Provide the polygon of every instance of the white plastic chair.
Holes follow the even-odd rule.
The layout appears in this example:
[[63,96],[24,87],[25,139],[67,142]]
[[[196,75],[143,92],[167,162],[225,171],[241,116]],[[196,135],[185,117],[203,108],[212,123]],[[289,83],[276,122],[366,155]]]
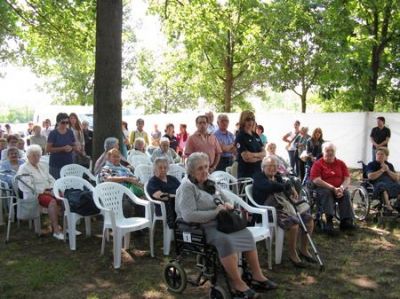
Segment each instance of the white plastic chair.
[[[23,175],[18,175],[13,178],[13,187],[14,195],[9,197],[9,208],[8,223],[6,237],[6,242],[10,241],[9,240],[10,231],[11,227],[11,223],[14,222],[15,214],[15,206],[16,208],[16,218],[19,227],[20,220],[25,220],[29,221],[29,228],[31,228],[31,221],[33,221],[35,233],[40,236],[41,232],[40,209],[39,203],[37,203],[37,212],[29,218],[21,218],[19,211],[20,207],[23,203],[24,199],[19,196],[19,188],[18,184],[21,182],[23,177],[30,176],[29,174],[21,174]],[[38,200],[36,190],[32,188],[32,193],[29,200],[34,200],[32,199]],[[15,197],[15,202],[13,201]]]
[[[10,199],[12,199],[12,189],[10,189],[8,183],[4,181],[0,180],[0,225],[4,225],[4,214],[3,214],[6,209],[5,207],[7,207],[9,203]],[[8,202],[7,203],[4,207],[3,202],[4,201]]]
[[[160,201],[153,199],[147,191],[147,182],[144,187],[144,190],[146,198],[152,203],[153,207],[152,227],[153,231],[155,230],[155,226],[157,221],[162,221],[163,229],[163,254],[167,256],[168,254],[169,256],[171,243],[173,236],[173,230],[169,228],[167,224],[166,211],[165,203],[162,201]],[[161,214],[162,215],[156,215],[156,211],[155,206],[160,206]]]
[[182,166],[178,164],[170,164],[169,167],[168,173],[166,174],[173,176],[179,180],[179,182],[181,182],[183,178],[186,174],[186,169]]
[[222,189],[222,192],[224,196],[232,201],[235,205],[239,205],[241,209],[243,209],[248,212],[252,214],[258,214],[262,216],[262,221],[260,225],[254,226],[248,226],[247,229],[249,229],[253,236],[256,242],[265,240],[266,248],[268,252],[268,263],[269,269],[272,269],[272,242],[271,235],[269,227],[268,214],[268,210],[250,206],[237,195],[230,191]]
[[[151,220],[151,207],[149,202],[138,198],[127,188],[120,184],[112,182],[105,182],[98,185],[94,188],[93,196],[96,206],[103,211],[104,221],[102,240],[101,254],[104,254],[105,240],[107,231],[111,229],[113,233],[113,238],[114,268],[120,268],[121,264],[121,259],[122,239],[124,239],[124,248],[128,250],[130,241],[130,233],[136,231],[148,228],[150,235],[150,248],[151,256],[154,257],[154,246],[153,242],[154,238]],[[141,205],[145,207],[145,217],[138,217],[124,218],[122,204],[124,196],[126,196],[136,204]]]
[[60,171],[60,177],[73,176],[84,178],[85,174],[91,181],[96,182],[96,177],[91,173],[89,169],[82,166],[78,164],[69,164],[64,166],[63,166]]
[[135,171],[134,173],[135,177],[137,177],[142,184],[144,184],[148,182],[153,175],[153,167],[152,165],[148,165],[142,164],[135,167]]
[[68,232],[69,244],[71,250],[76,250],[76,225],[78,220],[84,218],[85,222],[85,228],[87,237],[91,235],[91,216],[85,216],[72,212],[67,198],[63,197],[64,191],[70,188],[84,190],[84,188],[93,191],[93,186],[89,182],[84,179],[80,177],[74,176],[66,176],[56,180],[54,184],[53,189],[54,194],[57,199],[62,200],[65,208],[64,215],[64,220],[63,229],[64,237]]
[[244,186],[253,182],[252,178],[242,178],[238,179],[232,175],[224,171],[214,171],[214,172],[210,174],[209,178],[214,181],[217,185],[223,189],[232,191],[239,196],[245,199]]
[[136,167],[143,164],[148,165],[152,165],[152,163],[150,159],[147,155],[133,155],[128,158],[128,162],[136,169]]
[[272,222],[268,223],[271,230],[272,235],[275,239],[275,262],[276,264],[280,264],[282,259],[283,245],[284,241],[284,230],[280,227],[278,226],[277,221],[277,216],[275,207],[270,206],[260,205],[256,203],[253,197],[252,192],[253,185],[247,185],[245,188],[246,195],[248,199],[252,205],[258,208],[261,208],[266,210],[272,214]]

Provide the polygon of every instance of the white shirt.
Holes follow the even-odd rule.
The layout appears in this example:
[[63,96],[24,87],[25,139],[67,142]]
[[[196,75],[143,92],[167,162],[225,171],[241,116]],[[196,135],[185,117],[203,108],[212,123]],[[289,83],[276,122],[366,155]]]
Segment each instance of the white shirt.
[[23,192],[23,198],[29,198],[35,190],[37,194],[43,193],[47,189],[52,189],[54,184],[55,180],[50,174],[48,165],[44,162],[40,162],[37,164],[37,168],[32,165],[28,160],[27,162],[20,166],[19,171],[18,169],[17,175],[28,174],[31,176],[26,176],[21,178],[26,185],[20,182],[18,184],[19,189]]

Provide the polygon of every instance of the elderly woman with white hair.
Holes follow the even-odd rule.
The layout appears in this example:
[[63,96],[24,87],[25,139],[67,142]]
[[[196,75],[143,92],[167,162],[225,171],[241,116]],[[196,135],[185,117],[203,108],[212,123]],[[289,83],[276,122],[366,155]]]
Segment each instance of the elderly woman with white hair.
[[62,215],[62,211],[61,202],[55,198],[52,191],[53,185],[55,181],[49,172],[48,164],[40,161],[42,150],[39,145],[30,145],[27,149],[27,162],[21,165],[16,175],[29,175],[22,177],[23,182],[18,184],[19,188],[23,193],[23,198],[28,198],[32,196],[33,189],[38,195],[38,200],[40,205],[48,209],[48,214],[51,221],[53,232],[53,237],[59,240],[63,240],[64,236],[60,228],[58,221],[58,217]]
[[175,163],[179,163],[181,160],[180,156],[171,148],[170,147],[170,141],[167,137],[162,137],[160,140],[160,147],[154,151],[151,158],[151,159],[153,163],[156,159],[156,158],[163,157],[168,160],[169,163],[171,164]]
[[[287,232],[285,233],[288,243],[289,258],[293,265],[298,268],[302,268],[306,267],[302,260],[312,263],[317,262],[308,251],[307,245],[308,245],[307,235],[299,227],[300,222],[293,210],[286,210],[281,203],[282,200],[297,202],[299,197],[293,183],[285,182],[278,171],[279,161],[275,156],[270,156],[263,159],[261,166],[262,172],[255,175],[253,183],[253,198],[258,204],[263,205],[272,206],[276,208],[278,225]],[[308,210],[301,213],[302,219],[306,226],[309,233],[311,234],[313,230],[313,219]],[[297,240],[300,239],[299,254],[297,251]]]
[[327,142],[322,145],[323,157],[314,162],[312,167],[310,176],[311,180],[316,186],[317,200],[317,204],[322,211],[326,216],[325,232],[328,234],[334,234],[333,218],[335,213],[335,202],[338,202],[340,221],[340,229],[343,230],[354,229],[354,214],[348,189],[350,182],[350,175],[347,166],[343,161],[336,158],[336,147],[332,142]]
[[[203,153],[195,152],[190,155],[186,162],[188,177],[183,179],[181,185],[177,190],[175,207],[177,218],[189,223],[199,223],[204,230],[206,235],[207,243],[215,246],[218,252],[220,260],[228,276],[231,281],[231,285],[238,298],[255,298],[257,295],[253,288],[256,288],[261,291],[276,288],[276,284],[264,276],[260,268],[256,246],[254,239],[250,231],[246,228],[242,230],[228,234],[222,232],[217,229],[217,216],[220,211],[233,209],[232,203],[219,192],[219,187],[212,181],[208,179],[209,167],[209,159],[207,155]],[[242,278],[238,266],[238,253],[243,251],[252,271],[252,282],[251,286],[247,285]],[[223,203],[217,206],[215,202],[216,198]]]

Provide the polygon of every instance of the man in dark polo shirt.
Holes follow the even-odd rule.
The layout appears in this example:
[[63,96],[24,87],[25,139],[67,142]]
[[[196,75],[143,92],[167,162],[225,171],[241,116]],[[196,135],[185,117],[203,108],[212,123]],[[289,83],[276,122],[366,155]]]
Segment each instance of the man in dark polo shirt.
[[376,149],[380,147],[388,147],[388,143],[391,136],[391,132],[390,129],[385,126],[385,118],[381,116],[377,118],[377,127],[374,127],[371,132],[370,136],[372,144],[372,160],[375,161],[376,159]]

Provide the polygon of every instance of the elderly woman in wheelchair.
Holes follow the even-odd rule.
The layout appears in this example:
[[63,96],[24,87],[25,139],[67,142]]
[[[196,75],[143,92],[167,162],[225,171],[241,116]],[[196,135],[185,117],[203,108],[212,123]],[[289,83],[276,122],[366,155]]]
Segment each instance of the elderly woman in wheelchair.
[[[264,276],[260,267],[255,242],[249,230],[246,228],[233,233],[227,234],[217,230],[217,223],[216,219],[218,214],[221,210],[228,210],[233,208],[232,204],[220,194],[216,185],[208,179],[209,163],[208,156],[203,153],[194,153],[187,159],[187,166],[188,178],[183,179],[181,185],[177,190],[175,211],[176,209],[177,218],[189,223],[199,223],[201,227],[205,232],[207,243],[214,246],[217,251],[222,265],[229,278],[229,284],[232,290],[230,291],[238,298],[256,298],[257,294],[253,289],[256,289],[261,291],[276,288],[276,284]],[[244,255],[252,271],[252,276],[251,285],[249,285],[243,280],[238,267],[238,254],[244,251]],[[217,206],[215,198],[224,203]]]
[[326,217],[326,221],[324,230],[327,234],[331,235],[335,233],[334,229],[333,220],[335,213],[335,202],[337,202],[339,207],[340,227],[341,230],[345,230],[354,229],[354,214],[349,192],[348,187],[350,183],[350,175],[346,164],[342,161],[336,158],[336,147],[332,142],[327,142],[322,145],[323,157],[314,163],[311,170],[311,179],[316,187],[317,205],[322,213],[324,213]]
[[367,167],[367,172],[368,178],[374,187],[373,192],[373,197],[383,199],[383,202],[386,214],[392,214],[395,210],[392,205],[390,201],[391,197],[396,199],[395,205],[396,209],[400,209],[399,202],[400,204],[400,175],[396,173],[392,164],[387,161],[389,153],[388,149],[384,147],[381,147],[376,150],[376,160],[369,163]]
[[[274,156],[264,158],[262,165],[262,172],[254,176],[253,187],[253,198],[258,204],[263,205],[274,206],[277,210],[277,215],[278,225],[287,232],[289,255],[289,259],[295,267],[302,268],[306,267],[301,258],[308,262],[313,263],[317,262],[308,251],[307,245],[308,243],[306,233],[298,229],[300,222],[293,210],[282,205],[282,201],[287,202],[290,200],[294,202],[298,201],[299,196],[290,180],[285,181],[278,172],[279,161]],[[302,219],[306,226],[308,232],[311,234],[313,230],[313,219],[309,212],[309,206],[305,205],[306,209],[301,214]],[[299,250],[300,258],[297,251],[297,240],[300,235],[301,244]]]

